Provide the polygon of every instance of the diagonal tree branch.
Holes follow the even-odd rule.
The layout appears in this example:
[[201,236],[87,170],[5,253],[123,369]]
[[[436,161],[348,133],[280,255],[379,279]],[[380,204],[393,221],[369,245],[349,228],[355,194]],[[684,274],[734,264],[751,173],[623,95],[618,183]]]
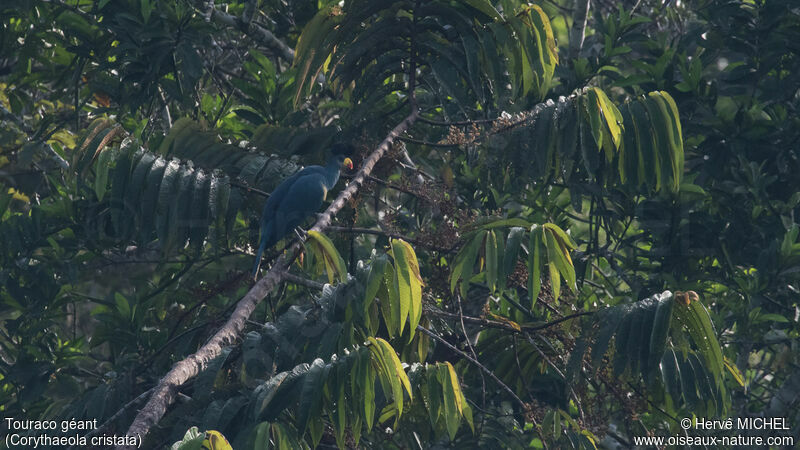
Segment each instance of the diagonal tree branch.
[[[227,322],[195,353],[176,363],[154,388],[152,395],[144,407],[140,410],[126,434],[143,438],[162,417],[178,393],[178,388],[204,370],[209,362],[221,353],[222,349],[239,339],[249,317],[258,305],[286,276],[287,269],[299,249],[299,241],[291,247],[288,252],[277,259],[271,268],[240,300]],[[382,142],[364,161],[359,172],[319,218],[311,230],[322,231],[330,224],[332,219],[358,191],[376,164],[387,151],[394,141],[414,123],[418,115],[418,111],[414,110],[404,120],[394,127]],[[118,446],[117,449],[132,449],[132,446]]]

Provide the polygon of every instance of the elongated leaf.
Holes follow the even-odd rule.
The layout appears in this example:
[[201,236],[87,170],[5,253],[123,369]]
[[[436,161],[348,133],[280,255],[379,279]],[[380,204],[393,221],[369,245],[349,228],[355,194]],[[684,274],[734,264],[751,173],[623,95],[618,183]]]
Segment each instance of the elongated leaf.
[[651,92],[648,97],[653,103],[657,105],[659,116],[659,123],[652,123],[656,127],[661,127],[666,128],[663,134],[659,133],[659,139],[663,139],[662,149],[668,158],[672,173],[672,188],[673,192],[677,192],[680,188],[683,169],[683,154],[682,139],[679,118],[674,101],[669,95],[664,92]]
[[541,290],[541,265],[542,253],[541,248],[543,244],[543,229],[537,225],[533,225],[530,231],[528,252],[529,251],[528,271],[529,271],[528,287],[531,303],[531,310],[535,305]]
[[[412,302],[411,271],[409,264],[406,258],[405,250],[399,242],[392,240],[392,254],[394,258],[395,275],[394,284],[397,290],[400,310],[399,323],[399,334],[402,335],[405,323],[408,317]],[[412,329],[410,334],[413,335],[414,330]]]
[[[376,338],[376,341],[381,345],[387,362],[393,370],[393,375],[398,379],[410,398],[408,399],[413,399],[413,395],[408,377],[393,347],[386,341],[380,338]],[[399,400],[402,402],[402,395]]]
[[592,95],[595,91],[589,90],[590,94],[585,96],[580,97],[584,106],[583,111],[585,120],[590,126],[592,136],[598,149],[603,149],[603,136],[605,127],[603,124],[603,113],[596,99],[596,95]]
[[681,375],[679,366],[677,360],[677,355],[673,349],[668,348],[664,354],[660,364],[662,380],[663,380],[667,393],[677,402],[681,399]]
[[[547,246],[548,259],[551,264],[554,264],[561,276],[563,276],[572,291],[577,292],[575,271],[569,252],[569,247],[574,245],[566,234],[559,228],[551,224],[546,224],[544,227],[545,242]],[[559,297],[555,296],[556,300]]]
[[707,311],[701,302],[697,301],[690,301],[689,305],[680,303],[673,306],[673,314],[680,324],[685,326],[714,378],[715,382],[720,385],[722,381],[722,373],[724,365],[720,347],[714,329]]
[[601,313],[598,317],[601,325],[596,338],[592,344],[592,350],[591,357],[593,365],[598,365],[601,359],[607,350],[611,339],[617,332],[622,321],[626,316],[628,312],[632,309],[632,305],[624,305],[618,308],[611,308]]
[[374,423],[375,405],[375,379],[376,375],[370,363],[370,353],[364,353],[361,358],[359,364],[359,377],[360,383],[358,387],[363,394],[363,412],[367,427],[367,431],[371,430]]
[[620,146],[622,134],[622,130],[619,124],[622,120],[620,112],[601,89],[594,87],[589,91],[595,96],[602,113],[606,126],[611,135],[612,141],[617,150]]
[[195,180],[195,185],[192,194],[192,209],[189,217],[190,221],[189,236],[191,246],[198,252],[202,250],[205,238],[208,234],[209,224],[209,194],[211,177],[203,171],[198,171]]
[[[470,243],[465,247],[465,251],[463,255],[463,259],[460,262],[457,255],[457,264],[451,277],[458,273],[462,281],[461,286],[461,293],[462,297],[465,297],[469,287],[469,281],[472,277],[474,273],[475,263],[483,237],[482,235],[476,235]],[[451,279],[451,288],[454,288],[455,284],[452,278]],[[456,273],[456,269],[460,266],[460,270]]]
[[494,291],[497,285],[498,273],[498,242],[494,230],[487,230],[485,238],[485,244],[484,253],[486,261],[486,274],[487,284],[491,292]]
[[374,360],[379,368],[379,374],[385,385],[389,388],[388,392],[384,390],[385,394],[391,393],[393,400],[395,414],[398,418],[402,415],[403,409],[403,398],[401,380],[397,373],[394,362],[393,357],[396,358],[394,351],[388,343],[385,344],[391,350],[387,352],[381,342],[386,343],[381,338],[375,338],[369,337],[368,341],[371,345],[369,347]]
[[394,337],[397,333],[399,329],[399,319],[400,315],[399,308],[399,303],[397,291],[394,285],[394,270],[392,264],[386,264],[383,274],[383,280],[377,294],[380,301],[380,311],[390,337]]
[[[110,167],[109,166],[112,152],[110,148],[105,150],[101,151],[97,159],[94,186],[94,188],[98,201],[102,201],[108,188],[108,176]],[[1,210],[0,214],[2,214]]]
[[156,226],[155,221],[155,217],[158,207],[158,202],[160,198],[160,188],[168,163],[163,158],[157,157],[146,177],[147,181],[144,191],[139,202],[139,214],[141,218],[141,223],[139,229],[140,240],[143,242],[149,242],[151,236]]
[[[665,116],[665,112],[657,99],[652,97],[644,99],[643,103],[650,119],[649,128],[655,142],[653,159],[655,163],[656,174],[662,182],[661,186],[665,186],[668,182],[670,177],[673,160],[670,156],[671,148],[669,135],[671,131],[671,122],[669,118]],[[673,191],[677,191],[679,185],[674,184],[678,180],[673,179],[673,187]]]
[[726,358],[724,358],[723,362],[726,368],[733,377],[736,382],[742,387],[746,387],[744,376],[736,365]]
[[443,412],[440,393],[442,389],[438,379],[438,369],[436,366],[426,365],[426,380],[421,384],[425,386],[425,391],[427,394],[429,419],[432,427],[435,428],[437,423]]
[[[308,240],[317,244],[317,247],[320,251],[320,255],[326,263],[326,267],[329,267],[335,270],[335,274],[339,277],[340,280],[347,280],[347,270],[344,261],[329,238],[321,233],[311,229],[308,233]],[[334,274],[328,271],[328,276],[330,281],[332,284]]]
[[505,275],[500,281],[501,285],[501,288],[505,288],[506,282],[506,278],[514,272],[516,265],[523,236],[525,232],[525,229],[521,227],[512,227],[509,231],[506,243],[506,247],[503,256],[503,271]]
[[409,311],[410,339],[414,337],[414,333],[422,315],[422,287],[424,284],[420,271],[419,263],[412,247],[406,242],[402,240],[395,240],[393,244],[399,244],[403,251],[405,260],[411,273],[410,281],[411,293],[411,301],[409,305]]
[[381,256],[374,258],[370,266],[370,270],[368,275],[367,284],[365,291],[364,306],[365,315],[371,306],[384,278],[384,274],[388,260],[385,254]]
[[656,296],[658,302],[654,316],[649,343],[649,359],[645,372],[647,377],[651,378],[658,369],[658,364],[662,360],[667,343],[667,338],[671,327],[672,315],[672,309],[675,302],[672,300],[672,296],[666,293]]
[[[544,230],[544,240],[547,251],[549,275],[550,275],[551,288],[553,292],[554,300],[558,300],[560,292],[560,273],[567,273],[571,267],[567,262],[561,250],[552,233],[548,232]],[[574,277],[574,268],[572,276]]]
[[660,190],[661,186],[661,174],[652,131],[650,128],[650,121],[645,108],[641,102],[631,102],[630,107],[631,117],[636,137],[638,156],[638,167],[640,184],[645,181],[650,189]]
[[442,401],[444,417],[447,430],[451,440],[454,439],[460,423],[460,411],[458,407],[460,400],[454,390],[449,371],[448,363],[438,365],[438,380],[442,387],[443,400]]
[[313,361],[305,375],[299,401],[297,416],[297,422],[299,433],[304,433],[309,419],[312,415],[316,416],[320,407],[321,395],[326,376],[326,365],[322,359],[317,358]]

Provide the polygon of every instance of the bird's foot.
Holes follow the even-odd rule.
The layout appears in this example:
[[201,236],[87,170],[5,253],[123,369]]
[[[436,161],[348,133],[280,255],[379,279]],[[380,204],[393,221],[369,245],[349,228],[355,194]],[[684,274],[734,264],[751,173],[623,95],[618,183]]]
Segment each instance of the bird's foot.
[[295,233],[300,240],[301,242],[305,242],[307,238],[307,232],[303,229],[301,227],[297,227],[294,229]]

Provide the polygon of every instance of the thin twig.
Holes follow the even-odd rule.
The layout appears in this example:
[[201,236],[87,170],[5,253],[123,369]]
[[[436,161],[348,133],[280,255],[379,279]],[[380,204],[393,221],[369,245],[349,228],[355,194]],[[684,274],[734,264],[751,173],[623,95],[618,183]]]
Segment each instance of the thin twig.
[[476,124],[490,124],[496,122],[497,119],[478,119],[459,121],[448,122],[446,121],[439,121],[420,117],[418,121],[432,125],[449,127],[452,126],[466,126]]
[[[465,327],[463,311],[461,297],[457,292],[455,296],[458,305],[459,313],[460,324],[466,340],[469,349],[473,356],[476,361],[478,358]],[[484,410],[486,407],[486,383],[485,378],[483,372],[480,372],[481,377],[482,395],[482,406]],[[479,428],[482,429],[483,425],[483,419]],[[480,435],[480,432],[477,434]]]
[[271,193],[249,186],[249,185],[233,181],[229,181],[229,185],[235,187],[246,190],[248,192],[252,192],[264,197],[269,197]]
[[449,253],[454,251],[455,247],[450,248],[440,247],[406,236],[400,234],[387,232],[382,230],[378,230],[370,228],[331,226],[326,229],[332,232],[370,234],[384,236],[391,238],[400,239],[417,246],[428,248],[435,251]]
[[524,330],[529,331],[535,331],[545,329],[553,326],[568,320],[581,316],[594,314],[594,311],[584,311],[568,315],[544,324],[536,326],[527,327],[523,327]]
[[[540,348],[535,343],[532,337],[529,334],[525,333],[523,334],[528,341],[545,361],[560,377],[566,381],[566,376]],[[568,384],[570,392],[575,402],[580,414],[581,419],[584,419],[584,413],[581,402],[578,397],[571,384]],[[543,340],[541,336],[538,337]]]
[[275,50],[287,61],[293,62],[295,54],[294,50],[285,43],[279,39],[271,32],[256,22],[246,22],[217,8],[212,6],[208,14],[212,20],[220,24],[236,28],[251,37]]
[[[374,182],[388,188],[396,190],[413,196],[418,197],[418,194],[409,190],[404,187],[394,184],[373,176],[366,177],[368,181]],[[340,178],[347,179],[352,179],[353,176],[346,174],[342,174]]]
[[402,137],[399,140],[410,143],[427,146],[434,147],[450,148],[457,147],[461,144],[454,144],[446,143],[448,144],[430,142],[411,138]]
[[[490,370],[478,361],[429,330],[419,325],[418,325],[416,329],[449,348],[451,350],[477,367],[489,376],[519,404],[523,411],[528,411],[529,407],[519,398],[513,390],[504,383]],[[546,441],[545,440],[539,429],[539,425],[535,419],[531,417],[535,429],[545,449],[547,449]]]
[[320,290],[324,288],[324,283],[322,283],[312,280],[293,274],[289,272],[285,272],[282,277],[287,281],[300,285],[314,289]]
[[504,383],[490,370],[478,361],[469,355],[448,342],[436,334],[425,328],[419,325],[418,325],[416,329],[449,348],[451,350],[477,367],[485,373],[491,378],[513,398],[519,404],[523,411],[527,410],[528,406],[519,398],[513,390]]
[[521,325],[517,328],[507,323],[503,322],[468,316],[461,316],[431,307],[426,307],[425,312],[435,316],[448,318],[456,320],[461,320],[486,327],[502,329],[518,333],[522,333],[526,331],[537,331],[551,327],[568,320],[585,315],[589,315],[595,313],[592,311],[587,311],[575,313],[543,324],[532,326],[523,326]]

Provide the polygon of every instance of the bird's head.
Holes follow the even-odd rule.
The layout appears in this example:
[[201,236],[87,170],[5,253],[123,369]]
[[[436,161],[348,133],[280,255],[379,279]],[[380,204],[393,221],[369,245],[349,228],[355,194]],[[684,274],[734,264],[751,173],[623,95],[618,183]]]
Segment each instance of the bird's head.
[[354,166],[352,160],[348,157],[344,155],[340,154],[334,154],[329,158],[328,163],[329,167],[332,166],[340,169],[344,167],[348,169],[348,170],[352,170]]
[[349,157],[354,151],[352,144],[346,143],[335,143],[331,148],[332,159],[334,158],[338,167],[345,167],[349,170],[352,170],[354,166],[352,161]]

